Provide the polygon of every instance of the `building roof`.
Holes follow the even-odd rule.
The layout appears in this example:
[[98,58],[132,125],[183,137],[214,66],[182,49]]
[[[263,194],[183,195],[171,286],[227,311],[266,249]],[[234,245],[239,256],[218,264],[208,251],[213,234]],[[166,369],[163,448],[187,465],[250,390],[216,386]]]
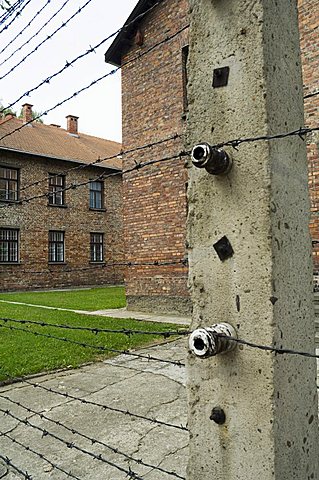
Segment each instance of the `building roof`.
[[[0,141],[0,150],[6,150],[68,161],[87,164],[95,161],[99,159],[119,154],[121,150],[121,144],[116,142],[80,133],[73,135],[66,130],[57,126],[47,125],[37,122],[33,122],[1,140]],[[23,120],[11,115],[7,115],[4,119],[0,120],[0,138],[23,125]],[[120,158],[116,158],[96,164],[98,166],[121,170],[122,166],[122,162]]]
[[132,22],[136,17],[137,19],[133,24],[126,28],[123,28],[120,32],[116,37],[111,45],[105,54],[105,62],[117,66],[121,66],[121,61],[122,57],[128,50],[132,44],[132,35],[144,17],[141,15],[153,6],[160,2],[157,0],[139,0],[128,18],[124,24],[124,26]]

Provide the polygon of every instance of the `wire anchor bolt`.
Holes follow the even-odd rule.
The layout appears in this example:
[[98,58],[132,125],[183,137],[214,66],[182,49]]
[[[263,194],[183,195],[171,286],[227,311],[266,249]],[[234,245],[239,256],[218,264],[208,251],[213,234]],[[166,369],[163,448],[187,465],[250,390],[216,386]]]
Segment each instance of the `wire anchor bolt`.
[[192,332],[189,338],[189,348],[192,354],[200,358],[205,358],[232,351],[236,348],[236,342],[229,338],[230,337],[237,339],[237,333],[233,326],[227,323],[219,323],[206,328],[198,328]]
[[232,167],[232,160],[230,156],[222,149],[212,147],[211,145],[205,142],[203,142],[194,146],[191,153],[191,157],[193,165],[198,168],[205,168],[207,172],[213,175],[223,175],[228,174]]

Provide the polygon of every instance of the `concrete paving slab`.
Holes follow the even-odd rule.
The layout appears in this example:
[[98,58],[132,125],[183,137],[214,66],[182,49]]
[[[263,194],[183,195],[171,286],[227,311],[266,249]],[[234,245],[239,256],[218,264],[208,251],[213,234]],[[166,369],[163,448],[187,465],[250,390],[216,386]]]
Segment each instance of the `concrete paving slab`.
[[[187,459],[188,431],[152,422],[154,418],[169,424],[186,425],[186,410],[185,371],[183,367],[121,355],[96,364],[87,365],[79,369],[46,375],[30,380],[40,386],[36,388],[23,382],[0,388],[0,407],[22,420],[27,419],[33,426],[28,425],[8,416],[0,415],[0,434],[10,431],[6,436],[0,435],[0,453],[9,457],[16,466],[32,475],[33,480],[58,480],[70,477],[80,480],[124,480],[132,470],[139,477],[148,480],[184,479]],[[165,359],[185,361],[185,339],[143,349],[143,353]],[[101,407],[80,403],[83,399],[128,411],[132,414],[117,413]],[[43,390],[41,386],[78,397],[79,401]],[[9,467],[4,479],[11,480],[22,478]],[[28,407],[41,415],[29,412],[23,407]],[[6,400],[4,396],[8,397],[19,405]],[[138,418],[134,415],[142,415],[148,419]]]

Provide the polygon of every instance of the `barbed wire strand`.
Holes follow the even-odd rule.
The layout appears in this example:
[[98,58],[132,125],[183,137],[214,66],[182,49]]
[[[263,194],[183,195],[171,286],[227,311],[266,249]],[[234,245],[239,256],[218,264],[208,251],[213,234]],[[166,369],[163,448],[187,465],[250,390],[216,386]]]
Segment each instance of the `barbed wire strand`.
[[318,95],[319,95],[319,91],[314,91],[316,92],[310,93],[304,96],[304,99],[306,99],[314,97]]
[[19,6],[23,4],[25,0],[17,0],[17,2],[11,6],[8,7],[0,17],[0,25],[5,22],[8,18],[13,15],[13,13],[17,10]]
[[[45,4],[37,11],[25,27],[9,42],[4,46],[0,52],[0,55],[21,35],[28,29],[33,22],[42,12],[51,2],[51,0],[47,0]],[[14,54],[11,54],[9,58],[0,63],[0,67],[1,66]]]
[[[223,334],[214,333],[214,336],[221,338],[225,338],[236,343],[250,347],[266,351],[270,351],[277,354],[287,354],[303,356],[311,358],[319,358],[319,354],[315,354],[308,352],[301,351],[292,349],[283,348],[279,348],[274,346],[270,346],[254,343],[246,340],[235,337],[228,336]],[[189,335],[193,332],[186,330],[177,330],[173,331],[160,332],[160,335],[166,336],[171,336],[175,335],[184,336]],[[140,334],[148,334],[145,332],[132,330],[128,329],[128,330],[123,329],[115,330],[109,329],[106,333],[122,333],[127,335]],[[12,320],[13,322],[20,323],[34,323],[33,321],[23,320]],[[97,329],[93,328],[94,333],[103,333],[102,329]],[[0,318],[0,321],[6,322],[10,321],[10,319]],[[51,324],[46,324],[42,325],[40,321],[39,326],[54,326]],[[10,326],[6,326],[0,325],[0,328],[11,328]],[[65,328],[61,325],[53,325],[59,328]],[[69,329],[73,330],[78,328],[69,326]],[[37,332],[31,332],[37,335],[44,335]],[[159,333],[157,332],[149,332],[150,335]],[[11,327],[14,329],[17,327]],[[22,329],[23,331],[26,329]]]
[[68,477],[72,478],[76,480],[81,480],[80,478],[65,470],[61,467],[54,463],[46,457],[45,458],[44,454],[38,452],[29,446],[27,446],[22,443],[16,439],[10,436],[9,433],[5,432],[0,432],[0,437],[4,437],[9,439],[10,441],[19,446],[23,448],[27,451],[37,456],[42,460],[53,467],[54,469],[59,471],[63,473]]
[[[82,267],[74,268],[68,267],[62,270],[61,269],[57,270],[53,268],[48,270],[44,270],[38,271],[30,270],[22,269],[24,270],[19,270],[19,274],[42,275],[57,275],[70,273],[77,272],[96,272],[96,270],[101,270],[109,268],[122,267],[128,267],[132,268],[142,266],[157,267],[182,266],[187,266],[188,262],[187,259],[183,259],[179,260],[166,261],[140,262],[123,262],[103,263],[99,263],[86,267]],[[6,266],[4,267],[12,266],[12,264],[9,265],[3,264],[0,267]],[[59,263],[56,264],[60,267],[62,266]]]
[[26,480],[33,480],[31,475],[26,472],[22,470],[14,464],[12,462],[7,456],[3,456],[0,452],[0,459],[2,459],[5,464],[10,467],[14,470]]
[[31,41],[48,25],[62,10],[68,3],[71,0],[66,0],[58,10],[43,24],[41,28],[37,30],[34,35],[33,35],[19,47],[6,58],[0,65],[1,67],[7,61],[14,56],[17,52],[22,50],[24,46],[25,46]]
[[[24,377],[20,377],[14,380],[16,381],[20,381],[25,383],[35,388],[39,388],[47,392],[61,396],[67,399],[77,401],[84,405],[94,406],[103,410],[107,410],[112,411],[115,413],[120,413],[124,415],[148,421],[148,422],[159,425],[177,429],[179,430],[188,431],[188,430],[185,426],[173,424],[158,420],[157,419],[133,413],[128,410],[125,410],[113,407],[103,404],[75,396],[69,393],[55,390],[51,387],[47,387],[39,383],[35,383],[31,381]],[[2,368],[0,364],[0,372],[9,379],[11,380],[12,376]]]
[[[21,8],[18,12],[17,10],[15,17],[6,25],[0,30],[0,34],[4,31],[8,29],[8,28],[21,14],[26,7],[32,0],[28,0],[24,5],[23,4]],[[21,4],[20,2],[20,4],[19,7]]]
[[101,454],[96,454],[89,450],[83,448],[79,446],[72,442],[69,442],[57,435],[32,423],[27,419],[22,419],[17,416],[7,409],[7,410],[0,408],[0,412],[5,413],[3,414],[9,416],[14,419],[20,423],[32,428],[42,433],[42,438],[48,436],[64,444],[67,448],[76,450],[80,452],[85,455],[89,456],[94,459],[105,463],[110,466],[115,468],[123,473],[125,473],[127,477],[137,480],[144,480],[129,468],[128,470],[107,459]]
[[186,365],[178,361],[163,359],[149,355],[138,354],[127,350],[120,350],[108,347],[101,345],[96,345],[69,339],[65,337],[59,337],[49,334],[42,333],[18,327],[15,327],[7,325],[0,325],[0,328],[23,332],[32,335],[51,339],[80,346],[84,348],[89,348],[101,351],[102,352],[108,352],[126,355],[144,359],[151,361],[151,360],[174,365],[181,367]]
[[[95,166],[103,162],[120,158],[122,156],[155,146],[177,139],[182,136],[176,133],[168,137],[136,147],[130,149],[124,150],[123,149],[116,154],[109,156],[97,159],[91,162],[83,164],[73,167],[73,166],[65,170],[59,174],[47,176],[47,175],[39,180],[35,181],[24,186],[20,188],[20,192],[25,190],[33,186],[36,186],[44,182],[48,182],[50,179],[59,177],[61,175],[66,175],[72,172],[80,170],[85,169],[91,166]],[[112,166],[108,167],[108,165],[102,165],[101,168],[112,168]]]
[[[5,108],[10,108],[13,106],[25,96],[29,96],[33,92],[42,86],[42,85],[47,84],[53,79],[75,64],[79,60],[84,58],[92,53],[95,53],[97,49],[118,34],[122,31],[125,30],[135,23],[138,20],[142,18],[146,15],[158,5],[162,0],[159,0],[157,3],[149,8],[144,12],[135,17],[134,19],[120,28],[103,39],[95,45],[89,47],[89,49],[79,55],[70,61],[67,61],[64,66],[54,73],[50,75],[36,86],[27,91],[23,94],[16,100]],[[36,50],[34,50],[28,55],[19,63],[4,75],[5,76],[0,77],[0,80],[10,73],[14,69],[24,61],[31,54]],[[37,49],[45,42],[43,41],[35,48]],[[61,29],[64,25],[63,25],[57,29],[54,34]]]
[[158,466],[147,463],[140,459],[135,458],[125,453],[117,448],[113,447],[106,443],[95,438],[89,436],[80,432],[73,427],[69,427],[59,421],[52,419],[44,414],[36,411],[22,404],[21,402],[13,400],[5,395],[0,394],[0,397],[25,410],[28,412],[38,416],[43,419],[60,427],[63,428],[74,435],[77,435],[89,441],[93,445],[97,444],[108,449],[114,453],[121,455],[127,459],[136,463],[155,470],[160,471],[168,475],[173,476],[182,480],[185,480],[185,477],[180,476],[175,472],[167,470]]
[[70,21],[71,21],[84,10],[86,6],[90,4],[92,0],[88,0],[80,7],[79,7],[77,11],[57,28],[53,33],[49,35],[39,44],[30,52],[26,55],[16,64],[4,74],[0,76],[0,80],[3,80],[5,78],[14,71],[23,63],[34,53],[39,50],[39,48],[43,45],[49,40],[63,28],[67,26]]
[[[159,46],[171,40],[180,34],[190,26],[188,24],[173,34],[166,37],[161,41],[148,48],[146,51],[142,52],[131,59],[125,62],[120,66],[110,71],[93,81],[89,84],[75,92],[71,95],[65,99],[59,102],[54,106],[48,109],[36,116],[28,122],[24,123],[24,124],[3,136],[0,137],[0,141],[16,132],[21,130],[21,129],[39,119],[43,116],[62,105],[106,78],[107,78],[115,74],[122,68],[138,60],[151,52]],[[31,91],[30,90],[24,94],[17,100],[1,110],[0,113],[14,105],[24,96],[28,96]],[[37,88],[43,84],[43,82],[36,87],[31,90],[33,91]],[[134,23],[135,21],[141,16],[139,16],[134,19]],[[150,8],[153,8],[157,5],[155,5]],[[68,68],[66,65],[64,68],[65,71],[65,67]],[[140,15],[145,15],[147,12],[146,13]]]
[[[189,155],[189,152],[182,151],[177,154],[172,155],[158,159],[136,164],[132,167],[126,170],[122,171],[118,171],[108,174],[103,173],[92,179],[77,183],[73,183],[59,190],[59,192],[65,192],[72,189],[76,189],[80,187],[88,185],[93,182],[102,180],[119,175],[130,173],[137,170],[153,165],[164,162],[176,159],[180,159],[185,156]],[[48,197],[50,196],[50,192],[44,192],[46,193],[31,196],[17,201],[11,202],[0,205],[0,208],[5,208],[16,205],[21,205],[37,199]]]
[[128,329],[125,328],[119,329],[95,328],[79,326],[74,326],[70,325],[49,323],[43,321],[25,320],[19,320],[10,318],[6,318],[0,317],[0,321],[6,323],[11,322],[20,324],[24,325],[28,324],[43,327],[48,327],[60,329],[64,329],[78,331],[86,331],[91,333],[95,335],[102,333],[106,333],[121,334],[128,336],[135,335],[135,334],[142,335],[157,335],[165,337],[163,338],[168,338],[172,336],[184,335],[188,335],[190,334],[189,330],[185,331],[185,329],[168,331],[163,332],[157,331],[151,331]]

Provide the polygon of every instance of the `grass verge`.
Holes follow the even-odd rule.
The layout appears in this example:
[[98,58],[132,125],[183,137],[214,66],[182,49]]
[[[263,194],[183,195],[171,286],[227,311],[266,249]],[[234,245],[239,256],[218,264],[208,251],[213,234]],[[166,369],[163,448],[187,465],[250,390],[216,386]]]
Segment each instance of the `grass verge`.
[[[27,324],[18,324],[0,321],[0,381],[8,378],[1,372],[7,372],[11,378],[68,367],[76,367],[84,363],[101,360],[116,355],[110,352],[100,352],[93,348],[84,347],[54,339],[35,336],[34,332],[44,333],[94,345],[101,345],[111,349],[123,350],[145,346],[164,338],[159,335],[148,335],[136,334],[128,336],[124,334],[104,333],[95,334],[87,331],[66,330],[49,326],[44,327]],[[138,321],[130,319],[120,319],[78,314],[71,312],[48,310],[19,305],[6,304],[2,303],[0,307],[0,317],[24,320],[42,321],[46,323],[89,327],[93,328],[130,329],[161,332],[167,330],[175,330],[181,326]],[[20,327],[28,331],[14,330]],[[3,328],[12,326],[14,329]]]
[[125,292],[124,287],[101,287],[97,288],[74,290],[48,291],[42,292],[0,293],[0,300],[14,301],[38,305],[89,311],[125,307],[126,303],[125,298]]

